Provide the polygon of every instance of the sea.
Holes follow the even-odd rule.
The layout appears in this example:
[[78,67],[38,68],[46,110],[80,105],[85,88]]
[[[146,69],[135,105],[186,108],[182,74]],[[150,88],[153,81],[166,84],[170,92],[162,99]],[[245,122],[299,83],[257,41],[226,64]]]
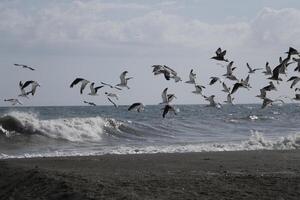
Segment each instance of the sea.
[[162,118],[162,105],[146,105],[144,112],[128,111],[128,106],[121,106],[117,108],[110,106],[92,106],[26,107],[0,107],[0,159],[15,158],[48,157],[75,156],[81,156],[111,154],[140,154],[196,152],[227,151],[270,150],[291,150],[300,148],[300,106],[296,104],[275,105],[262,110],[260,104],[242,104],[240,105],[225,105],[219,109],[202,105],[176,105],[177,114],[169,113],[166,118]]

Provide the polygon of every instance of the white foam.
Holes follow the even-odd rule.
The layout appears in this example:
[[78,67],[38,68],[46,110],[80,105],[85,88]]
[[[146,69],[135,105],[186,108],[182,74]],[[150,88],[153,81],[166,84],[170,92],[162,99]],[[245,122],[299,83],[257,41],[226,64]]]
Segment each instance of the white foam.
[[30,128],[33,131],[38,131],[52,138],[59,138],[64,139],[75,142],[86,141],[97,141],[101,140],[101,136],[103,133],[103,126],[111,126],[111,123],[107,124],[106,120],[100,117],[82,118],[68,118],[47,120],[43,120],[39,119],[37,115],[33,113],[21,112],[11,112],[7,115],[17,118],[24,127]]
[[262,150],[294,150],[300,148],[300,134],[294,134],[287,137],[283,137],[276,140],[268,140],[264,137],[262,133],[258,132],[253,132],[248,140],[239,142],[221,143],[208,143],[194,144],[180,145],[158,146],[149,146],[145,147],[131,146],[116,146],[108,147],[104,149],[98,151],[96,150],[83,152],[73,151],[66,152],[64,151],[56,151],[44,153],[36,153],[20,155],[14,155],[0,154],[0,159],[15,158],[45,157],[52,157],[75,156],[89,156],[93,155],[114,154],[143,154],[166,153],[175,153],[198,152],[206,152],[229,151],[239,151]]

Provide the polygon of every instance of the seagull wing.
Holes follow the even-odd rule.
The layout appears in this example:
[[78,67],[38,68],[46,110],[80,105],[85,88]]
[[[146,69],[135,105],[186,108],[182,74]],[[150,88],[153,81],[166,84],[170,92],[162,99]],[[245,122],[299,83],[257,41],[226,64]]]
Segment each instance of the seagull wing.
[[162,96],[162,101],[163,103],[167,103],[168,101],[167,92],[168,88],[165,88],[162,93],[161,98]]
[[73,88],[73,86],[86,79],[81,78],[77,78],[71,83],[70,88]]
[[21,89],[24,89],[29,85],[35,82],[31,80],[32,81],[26,81],[23,85]]
[[117,108],[118,107],[116,103],[112,101],[108,96],[107,98],[114,106],[115,107]]

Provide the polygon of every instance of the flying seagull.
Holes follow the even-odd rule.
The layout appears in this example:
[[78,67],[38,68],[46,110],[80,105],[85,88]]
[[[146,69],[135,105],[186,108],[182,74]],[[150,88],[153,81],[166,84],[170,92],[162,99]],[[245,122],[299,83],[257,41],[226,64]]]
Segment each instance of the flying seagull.
[[119,96],[116,94],[115,93],[111,93],[105,92],[105,94],[107,97],[111,97],[117,99],[115,100],[119,100]]
[[208,97],[206,96],[202,96],[206,99],[205,100],[209,102],[209,105],[208,106],[219,108],[221,107],[221,104],[216,102],[214,99],[215,97],[215,95],[212,95]]
[[116,107],[117,109],[118,105],[113,101],[112,100],[112,99],[108,97],[106,98],[110,101],[109,102],[113,104],[115,108]]
[[206,87],[205,86],[199,85],[195,85],[195,91],[192,91],[192,93],[197,94],[201,94],[202,96],[202,89]]
[[130,89],[127,84],[129,82],[127,81],[131,79],[134,77],[131,77],[127,78],[126,76],[128,72],[129,71],[125,71],[121,73],[120,78],[120,83],[115,86],[123,87],[127,87],[125,88]]
[[24,83],[23,85],[22,81],[19,82],[19,87],[21,91],[21,92],[22,93],[17,96],[28,98],[28,96],[30,93],[31,92],[26,92],[24,88],[23,87]]
[[300,77],[296,76],[292,76],[291,78],[286,81],[293,81],[290,87],[291,89],[300,81]]
[[18,104],[21,105],[23,105],[22,102],[21,102],[17,99],[11,98],[13,99],[4,99],[5,102],[10,102],[12,106],[13,105],[14,106]]
[[92,102],[83,101],[84,103],[89,105],[92,106],[96,106],[96,104]]
[[222,49],[220,48],[218,48],[215,53],[216,53],[216,56],[214,56],[210,59],[216,59],[214,60],[229,62],[227,58],[226,60],[224,57],[226,54],[226,50],[222,51]]
[[224,81],[222,84],[223,88],[223,90],[222,91],[226,93],[230,93],[230,87],[227,87],[227,86]]
[[292,99],[299,101],[300,99],[300,94],[295,94],[295,97]]
[[223,102],[225,102],[225,103],[233,105],[233,100],[235,99],[231,96],[230,92],[227,96],[227,100]]
[[189,76],[189,80],[184,83],[194,84],[197,82],[195,81],[196,79],[196,75],[197,74],[193,73],[193,69],[191,69]]
[[263,99],[267,98],[266,97],[266,90],[264,89],[260,89],[260,94],[255,97],[257,97]]
[[177,97],[173,94],[167,94],[167,92],[168,88],[165,88],[162,93],[161,96],[162,98],[162,102],[159,104],[167,104],[171,102],[174,98],[175,98]]
[[295,48],[291,47],[290,46],[288,52],[284,52],[290,55],[299,55],[299,53]]
[[87,95],[96,96],[98,95],[97,92],[100,88],[105,87],[102,85],[103,86],[94,87],[95,82],[94,84],[94,82],[90,84],[90,88],[91,92]]
[[176,82],[181,81],[181,79],[177,74],[177,72],[170,67],[169,67],[165,65],[153,65],[152,68],[153,66],[153,71],[154,75],[164,74],[164,76],[166,80],[170,80],[172,77],[175,81]]
[[268,98],[264,98],[263,103],[261,107],[261,109],[263,109],[267,107],[267,106],[271,106],[274,102],[279,101],[282,103],[284,103],[284,101],[280,99],[272,100]]
[[269,65],[269,62],[266,62],[265,69],[266,70],[261,73],[264,73],[266,75],[272,75],[272,71]]
[[247,67],[249,71],[248,70],[249,75],[251,73],[255,73],[255,71],[260,70],[262,70],[262,68],[254,68],[254,69],[250,67],[249,63],[246,63]]
[[261,89],[264,89],[266,91],[270,91],[274,90],[277,91],[277,89],[271,80],[269,83],[270,84]]
[[175,115],[177,114],[175,108],[172,106],[168,104],[166,105],[165,106],[163,110],[163,114],[162,115],[164,119],[167,113],[172,111]]
[[15,66],[19,66],[25,69],[30,69],[28,70],[34,71],[35,69],[26,65],[22,64],[14,64]]
[[221,82],[220,78],[216,77],[210,77],[211,81],[210,81],[209,85],[212,85],[218,81],[221,83],[222,81]]
[[276,80],[278,83],[278,81],[282,81],[282,80],[279,76],[280,71],[283,71],[281,70],[285,67],[284,66],[283,64],[279,64],[278,66],[274,68],[272,72],[272,76],[267,79],[274,80]]
[[83,91],[88,83],[89,83],[91,82],[87,80],[82,78],[77,78],[71,83],[70,88],[72,88],[79,83],[81,83],[80,92],[81,95],[83,93]]
[[101,84],[107,86],[111,88],[116,88],[114,89],[122,90],[122,88],[117,87],[107,83],[103,82],[101,82]]
[[21,90],[25,90],[25,88],[29,86],[31,83],[31,91],[30,91],[26,93],[27,95],[31,93],[33,97],[36,91],[37,87],[40,87],[39,83],[37,81],[29,80],[31,81],[27,81],[22,85]]
[[297,67],[293,70],[299,72],[300,72],[300,58],[293,58],[293,60],[297,63]]
[[137,103],[133,103],[128,109],[128,111],[135,110],[138,112],[139,112],[143,111],[145,106],[141,103],[139,102]]

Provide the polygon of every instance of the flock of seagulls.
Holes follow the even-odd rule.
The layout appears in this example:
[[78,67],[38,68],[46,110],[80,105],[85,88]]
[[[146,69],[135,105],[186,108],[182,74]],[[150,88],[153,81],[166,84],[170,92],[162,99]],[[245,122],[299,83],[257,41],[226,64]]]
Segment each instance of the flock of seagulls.
[[[261,70],[269,82],[270,83],[260,89],[260,94],[256,95],[256,97],[262,100],[262,109],[276,102],[285,103],[281,98],[273,99],[267,97],[268,92],[277,90],[276,84],[280,84],[283,80],[282,74],[287,77],[287,67],[296,62],[297,66],[294,70],[296,72],[300,72],[300,54],[295,48],[291,47],[286,53],[287,57],[283,59],[279,57],[279,64],[272,69],[269,65],[269,61],[265,63],[265,69],[252,67],[249,63],[245,63],[248,70],[246,78],[239,79],[234,73],[236,69],[234,65],[234,61],[230,61],[226,56],[226,51],[219,48],[216,51],[214,56],[210,58],[217,61],[219,66],[226,67],[226,73],[219,77],[217,76],[210,77],[209,87],[218,83],[222,85],[222,92],[226,93],[228,98],[223,102],[232,106],[235,98],[233,97],[239,90],[244,89],[250,90],[252,88],[250,84],[250,74],[251,76]],[[133,77],[128,77],[129,71],[123,71],[120,75],[120,82],[117,84],[111,84],[103,82],[99,85],[95,85],[96,83],[83,78],[75,78],[70,85],[70,88],[75,88],[78,84],[80,94],[83,95],[88,85],[90,91],[86,95],[95,96],[99,96],[99,91],[104,88],[109,88],[110,92],[106,91],[103,93],[111,104],[117,108],[118,106],[116,102],[119,100],[119,96],[116,91],[121,91],[124,89],[130,89],[128,84]],[[183,83],[189,84],[194,86],[195,90],[191,92],[204,98],[204,100],[208,101],[208,106],[219,108],[223,105],[215,100],[215,95],[207,96],[203,94],[207,89],[207,87],[198,83],[196,73],[191,68],[188,78],[189,79]],[[152,65],[152,72],[154,76],[163,75],[164,79],[168,81],[172,80],[176,83],[181,82],[182,79],[175,70],[168,66],[164,65]],[[161,94],[162,102],[158,104],[163,106],[162,111],[162,117],[165,118],[168,113],[172,112],[176,115],[179,111],[170,103],[177,98],[174,94],[168,93],[168,88],[165,88]],[[17,96],[24,98],[29,98],[30,95],[34,96],[40,84],[36,81],[32,80],[28,80],[23,83],[21,80],[19,83],[19,88],[21,93]],[[300,101],[300,94],[296,92],[300,90],[300,88],[296,88],[296,86],[300,80],[300,76],[292,76],[286,81],[291,83],[290,88],[295,91],[295,97],[289,99]],[[142,112],[146,106],[140,102],[136,102],[129,106],[128,111],[133,111]],[[12,105],[22,105],[22,102],[17,98],[12,98],[3,100],[8,102]],[[22,64],[14,64],[14,66],[23,68],[31,71],[35,71],[35,68]],[[83,101],[83,103],[92,106],[96,106],[95,102]],[[224,79],[235,83],[230,86],[228,86]]]

